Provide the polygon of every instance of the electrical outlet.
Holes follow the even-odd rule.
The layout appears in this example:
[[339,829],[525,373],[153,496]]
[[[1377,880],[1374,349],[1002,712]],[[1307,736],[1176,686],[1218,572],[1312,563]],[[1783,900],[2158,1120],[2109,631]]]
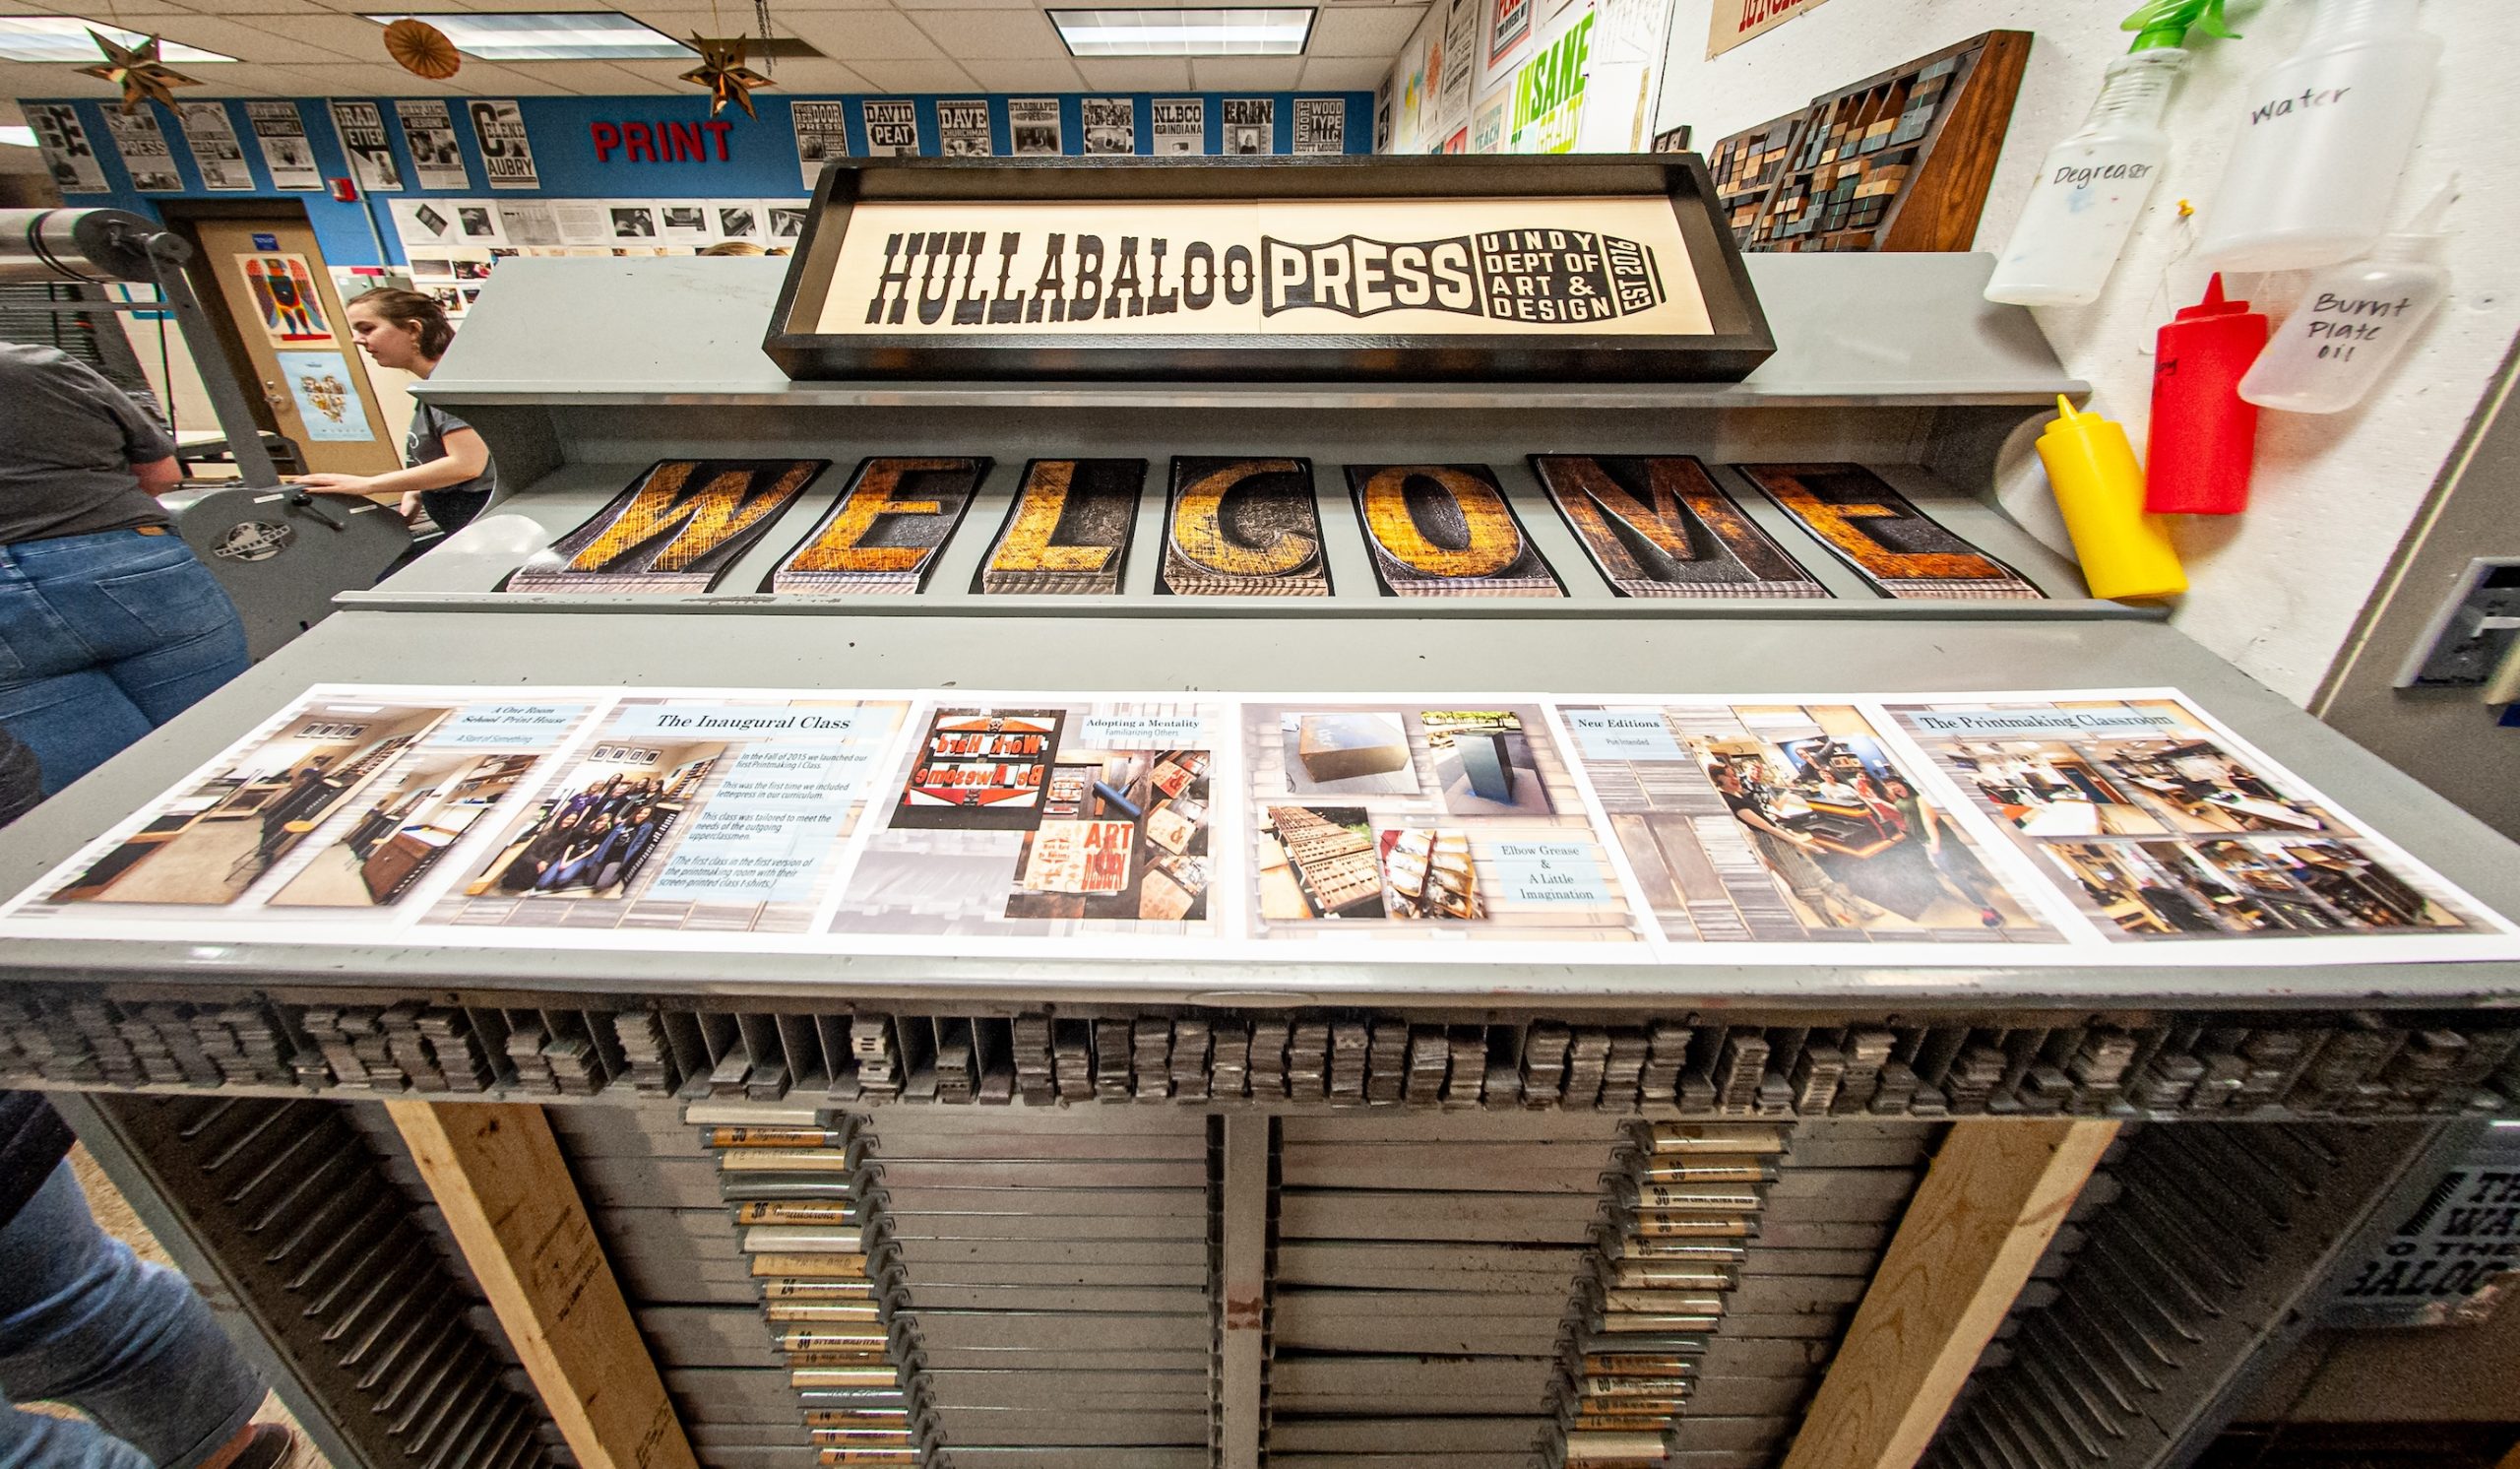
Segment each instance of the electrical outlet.
[[2473,558],[2418,641],[2395,682],[2400,688],[2482,688],[2496,680],[2496,672],[2510,664],[2520,644],[2520,556]]

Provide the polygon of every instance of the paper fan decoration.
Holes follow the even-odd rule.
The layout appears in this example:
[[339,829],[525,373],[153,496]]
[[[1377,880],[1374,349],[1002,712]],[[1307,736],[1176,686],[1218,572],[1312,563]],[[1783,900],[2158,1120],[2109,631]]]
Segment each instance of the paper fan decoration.
[[389,24],[384,32],[386,48],[394,60],[408,71],[426,79],[440,81],[452,78],[461,68],[461,55],[443,32],[416,18],[406,18]]

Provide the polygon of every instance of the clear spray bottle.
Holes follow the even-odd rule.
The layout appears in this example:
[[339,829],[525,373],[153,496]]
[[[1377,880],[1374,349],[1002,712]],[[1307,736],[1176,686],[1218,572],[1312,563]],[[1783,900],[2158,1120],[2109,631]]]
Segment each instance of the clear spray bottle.
[[2443,228],[2444,218],[2457,195],[2456,175],[2401,230],[2385,235],[2363,259],[2326,268],[2311,279],[2300,302],[2238,384],[2239,397],[2263,408],[2300,413],[2335,413],[2356,407],[2390,368],[2447,294],[2451,275],[2438,259],[2450,236]]
[[2050,151],[1984,292],[1988,300],[2025,305],[2080,305],[2098,299],[2162,172],[2170,142],[2162,123],[2170,96],[2190,55],[2182,46],[2189,28],[2236,39],[2222,23],[2221,0],[2154,0],[2123,24],[2138,34],[2129,53],[2109,65],[2100,95],[2083,126]]

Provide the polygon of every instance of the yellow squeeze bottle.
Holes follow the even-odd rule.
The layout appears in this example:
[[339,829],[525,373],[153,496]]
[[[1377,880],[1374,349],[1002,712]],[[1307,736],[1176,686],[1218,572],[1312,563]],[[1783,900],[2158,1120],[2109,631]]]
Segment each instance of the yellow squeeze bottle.
[[2145,513],[2145,478],[2122,426],[2097,414],[2078,414],[2064,397],[2058,396],[2060,416],[2047,425],[2036,445],[2093,597],[2115,600],[2165,597],[2185,591],[2188,584],[2163,518]]

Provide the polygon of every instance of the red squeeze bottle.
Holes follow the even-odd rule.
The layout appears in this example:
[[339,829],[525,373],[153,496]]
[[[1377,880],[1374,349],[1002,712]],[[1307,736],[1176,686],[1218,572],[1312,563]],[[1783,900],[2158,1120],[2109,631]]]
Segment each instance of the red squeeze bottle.
[[2146,511],[2156,514],[2235,514],[2246,509],[2259,409],[2237,396],[2237,385],[2269,341],[2269,319],[2242,300],[2226,300],[2219,272],[2197,305],[2181,309],[2159,331],[2146,458]]

